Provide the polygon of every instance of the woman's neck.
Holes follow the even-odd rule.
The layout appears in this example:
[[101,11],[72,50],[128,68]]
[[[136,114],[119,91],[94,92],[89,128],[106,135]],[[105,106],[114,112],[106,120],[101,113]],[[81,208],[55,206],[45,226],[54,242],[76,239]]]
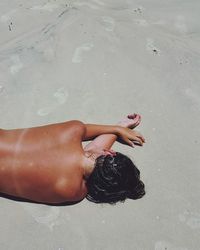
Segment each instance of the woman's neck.
[[84,164],[84,177],[87,178],[90,176],[94,169],[95,165],[96,158],[98,157],[97,154],[91,151],[85,151]]

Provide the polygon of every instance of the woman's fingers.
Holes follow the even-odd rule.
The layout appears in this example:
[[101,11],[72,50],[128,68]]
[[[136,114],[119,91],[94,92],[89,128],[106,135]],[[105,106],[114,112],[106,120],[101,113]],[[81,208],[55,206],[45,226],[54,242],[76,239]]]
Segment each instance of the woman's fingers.
[[140,124],[141,120],[141,116],[139,114],[138,117],[139,115],[138,126]]
[[135,146],[134,142],[130,140],[127,140],[128,145],[134,148]]
[[126,117],[131,120],[132,120],[133,124],[134,125],[130,128],[135,128],[136,127],[140,124],[141,120],[141,116],[138,114],[131,114]]
[[133,131],[136,137],[140,138],[141,139],[143,143],[145,143],[145,139],[143,135],[137,131]]
[[142,146],[145,141],[144,137],[138,132],[136,131],[132,131],[131,130],[132,134],[130,139],[133,141],[136,141],[137,143],[138,145],[138,143]]
[[132,141],[134,145],[140,146],[144,146],[142,144],[135,140]]
[[122,137],[122,140],[128,145],[132,147],[134,147],[134,144],[132,140],[131,140],[127,137]]
[[137,135],[137,137],[141,139],[144,144],[145,142],[145,138],[141,135]]
[[138,132],[134,130],[132,130],[129,128],[125,128],[119,127],[118,134],[119,137],[127,144],[132,147],[134,147],[134,144],[137,145],[143,146],[143,144],[145,141],[144,137]]
[[142,146],[143,145],[143,141],[138,137],[134,138],[133,137],[132,142],[133,142]]
[[140,115],[138,114],[131,114],[126,117],[129,119],[131,119],[136,121],[137,123],[137,121],[140,117]]
[[134,119],[135,118],[137,114],[133,113],[135,114],[130,114],[126,116],[130,119]]
[[141,116],[139,114],[137,117],[137,120],[135,124],[135,127],[139,125],[141,121]]
[[146,142],[144,137],[143,136],[139,136],[141,137],[137,137],[141,139],[144,144]]
[[139,114],[133,113],[135,114],[131,114],[127,115],[127,118],[135,120],[140,119],[141,121],[141,116]]
[[137,125],[140,121],[140,115],[137,114],[133,120]]

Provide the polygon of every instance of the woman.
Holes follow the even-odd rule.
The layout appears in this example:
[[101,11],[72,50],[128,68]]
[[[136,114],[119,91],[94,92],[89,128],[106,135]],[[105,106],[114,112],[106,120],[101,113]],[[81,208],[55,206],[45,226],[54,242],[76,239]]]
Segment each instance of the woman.
[[[94,202],[101,203],[101,202],[114,203],[118,201],[122,201],[128,198],[136,199],[141,197],[145,194],[144,185],[140,180],[139,171],[128,157],[122,154],[110,150],[117,138],[122,142],[130,146],[138,145],[142,146],[145,141],[144,137],[138,132],[132,129],[139,125],[141,119],[140,115],[133,114],[124,119],[114,126],[110,125],[106,125],[84,124],[83,122],[75,120],[62,123],[54,124],[31,128],[7,130],[1,129],[0,132],[0,191],[1,193],[41,203],[56,204],[67,202],[77,202],[85,198],[85,197]],[[82,146],[82,141],[87,141],[92,140],[84,149]]]

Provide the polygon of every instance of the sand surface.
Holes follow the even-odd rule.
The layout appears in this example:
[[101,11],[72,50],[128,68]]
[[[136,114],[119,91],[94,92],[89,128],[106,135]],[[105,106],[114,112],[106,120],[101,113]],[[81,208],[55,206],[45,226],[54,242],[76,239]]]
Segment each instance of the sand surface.
[[68,207],[54,207],[24,203],[0,198],[0,250],[158,250],[200,250],[200,156],[199,152],[200,146],[200,22],[199,14],[200,1],[172,0],[165,1],[155,0],[76,0],[72,1],[64,0],[0,0],[0,127],[7,128],[26,127],[75,119],[96,123],[115,123],[126,114],[137,112],[143,116],[143,122],[139,129],[145,135],[147,142],[145,147],[133,149],[123,145],[116,144],[113,148],[132,157],[141,171],[142,178],[146,185],[147,194],[143,199],[136,201],[130,200],[116,206],[92,204],[86,200],[77,205]]

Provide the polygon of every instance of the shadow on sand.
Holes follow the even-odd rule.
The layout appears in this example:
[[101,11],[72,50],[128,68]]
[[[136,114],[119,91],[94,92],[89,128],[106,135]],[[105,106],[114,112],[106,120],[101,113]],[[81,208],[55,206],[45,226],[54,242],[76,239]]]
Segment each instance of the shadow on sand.
[[83,199],[79,201],[68,202],[56,203],[48,203],[38,202],[30,200],[23,198],[21,198],[10,195],[2,193],[0,193],[0,197],[15,201],[20,202],[26,202],[36,204],[40,204],[52,206],[69,206],[74,205],[80,203]]

